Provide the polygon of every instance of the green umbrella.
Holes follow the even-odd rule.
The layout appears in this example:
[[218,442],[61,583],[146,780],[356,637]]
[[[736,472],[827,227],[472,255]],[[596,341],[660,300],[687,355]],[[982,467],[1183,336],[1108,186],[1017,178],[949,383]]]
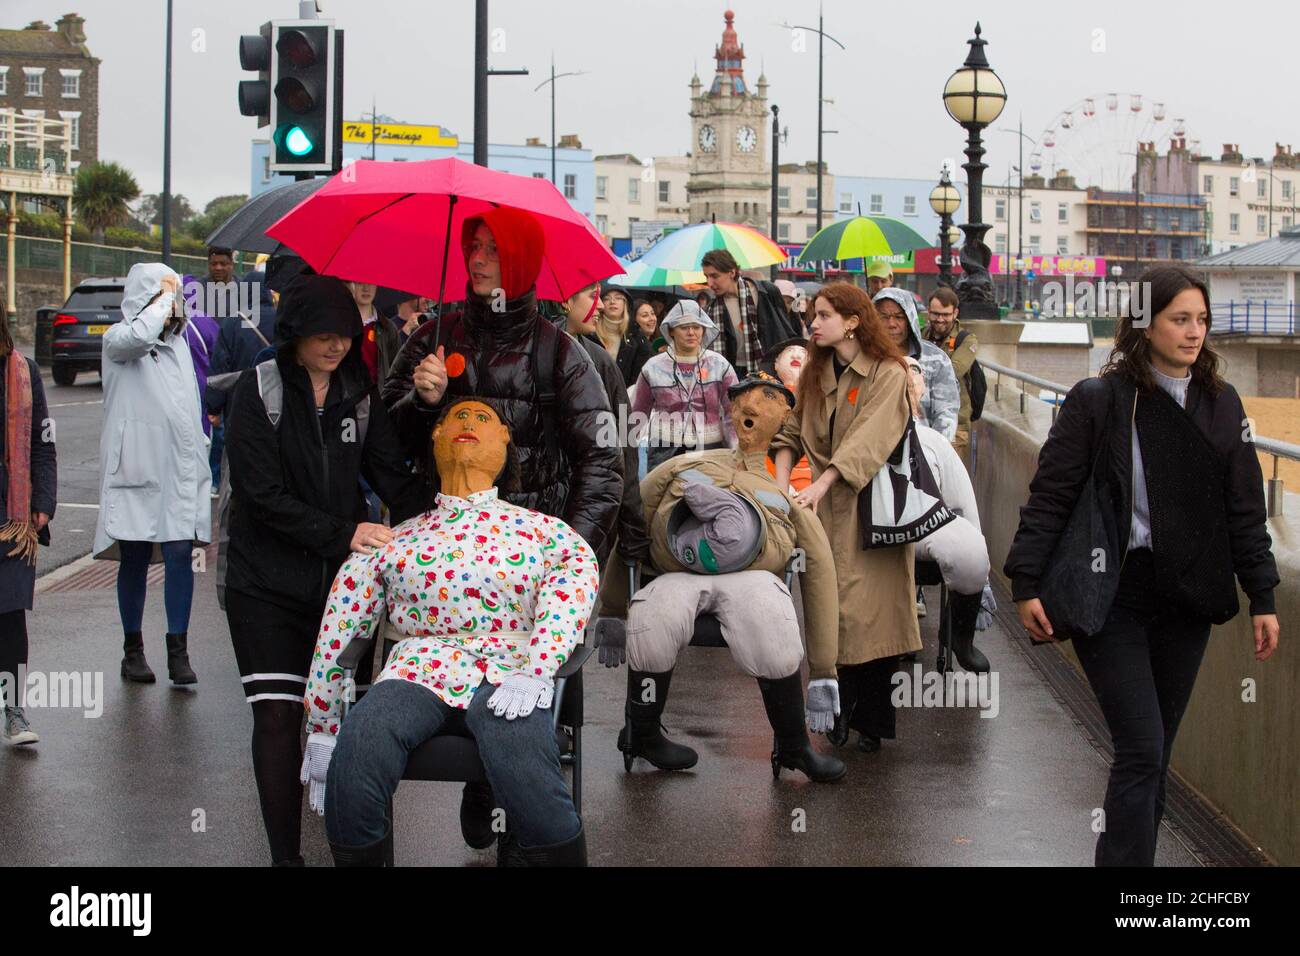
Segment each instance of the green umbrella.
[[929,247],[931,244],[907,224],[893,218],[857,216],[830,224],[820,231],[807,242],[798,258],[800,263],[882,256],[891,256]]

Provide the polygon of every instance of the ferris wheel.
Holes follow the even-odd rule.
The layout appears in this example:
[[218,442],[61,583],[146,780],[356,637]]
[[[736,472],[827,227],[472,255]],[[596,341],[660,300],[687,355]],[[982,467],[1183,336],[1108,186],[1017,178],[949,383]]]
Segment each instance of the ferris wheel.
[[[1112,92],[1085,97],[1060,110],[1039,136],[1027,163],[1030,172],[1049,178],[1066,169],[1080,188],[1095,186],[1114,191],[1131,191],[1136,162],[1135,154],[1140,142],[1153,142],[1157,151],[1164,152],[1172,140],[1187,137],[1185,119],[1173,115],[1164,102],[1140,93],[1118,93]],[[1187,143],[1193,153],[1199,152],[1199,140]]]

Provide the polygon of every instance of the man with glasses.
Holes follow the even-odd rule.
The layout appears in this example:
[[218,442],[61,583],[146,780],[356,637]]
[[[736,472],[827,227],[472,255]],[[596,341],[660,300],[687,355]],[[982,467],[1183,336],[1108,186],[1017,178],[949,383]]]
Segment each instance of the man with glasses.
[[968,470],[971,422],[971,400],[969,390],[969,376],[978,348],[978,341],[974,333],[960,328],[958,296],[949,287],[938,287],[930,298],[928,305],[928,323],[923,333],[927,340],[943,349],[950,359],[960,390],[960,405],[956,435],[952,443]]

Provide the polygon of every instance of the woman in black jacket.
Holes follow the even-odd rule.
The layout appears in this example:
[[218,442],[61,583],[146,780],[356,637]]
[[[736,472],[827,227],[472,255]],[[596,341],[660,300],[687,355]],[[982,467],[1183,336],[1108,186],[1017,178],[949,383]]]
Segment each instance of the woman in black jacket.
[[[1039,464],[1005,567],[1025,630],[1039,643],[1075,634],[1074,648],[1108,722],[1115,754],[1104,804],[1104,828],[1096,846],[1096,865],[1153,865],[1171,751],[1213,624],[1226,622],[1239,611],[1233,574],[1249,598],[1257,660],[1264,661],[1275,651],[1280,633],[1272,594],[1279,580],[1267,528],[1262,476],[1245,412],[1237,392],[1219,376],[1219,357],[1205,344],[1211,323],[1208,289],[1199,279],[1179,267],[1147,269],[1135,290],[1128,317],[1121,320],[1112,354],[1100,377],[1083,380],[1069,392],[1040,454]],[[1079,595],[1110,595],[1090,574],[1113,574],[1114,597],[1100,631],[1087,637],[1071,619],[1052,620],[1040,599],[1040,585],[1094,467],[1100,502],[1112,501],[1111,569],[1094,554],[1085,566],[1064,568],[1079,582],[1065,598],[1080,608]],[[1076,548],[1056,559],[1080,564]]]
[[362,322],[348,287],[335,278],[312,275],[298,277],[282,294],[279,306],[275,362],[281,389],[279,421],[272,422],[263,389],[274,388],[253,369],[242,376],[227,405],[227,444],[232,492],[225,589],[226,611],[244,689],[254,713],[253,764],[274,865],[300,865],[301,784],[303,697],[319,625],[334,576],[349,553],[383,547],[393,536],[387,527],[367,522],[361,475],[390,507],[395,524],[422,511],[429,503],[425,486],[406,466],[400,443],[359,353]]
[[0,564],[0,691],[13,694],[3,700],[3,725],[0,738],[10,746],[35,744],[40,738],[30,727],[23,705],[24,670],[28,661],[27,611],[32,610],[36,578],[37,544],[50,544],[49,522],[55,512],[57,473],[54,431],[48,413],[39,367],[15,349],[6,318],[0,314],[0,408],[4,413],[0,420]]

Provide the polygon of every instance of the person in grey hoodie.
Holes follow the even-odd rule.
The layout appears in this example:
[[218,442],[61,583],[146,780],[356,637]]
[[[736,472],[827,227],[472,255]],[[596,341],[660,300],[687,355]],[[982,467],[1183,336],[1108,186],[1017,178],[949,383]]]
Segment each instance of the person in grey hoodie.
[[918,359],[923,370],[926,392],[921,405],[921,420],[950,442],[955,438],[961,401],[960,389],[951,361],[943,349],[922,338],[913,293],[904,289],[887,287],[880,290],[872,300],[889,335],[904,353]]

